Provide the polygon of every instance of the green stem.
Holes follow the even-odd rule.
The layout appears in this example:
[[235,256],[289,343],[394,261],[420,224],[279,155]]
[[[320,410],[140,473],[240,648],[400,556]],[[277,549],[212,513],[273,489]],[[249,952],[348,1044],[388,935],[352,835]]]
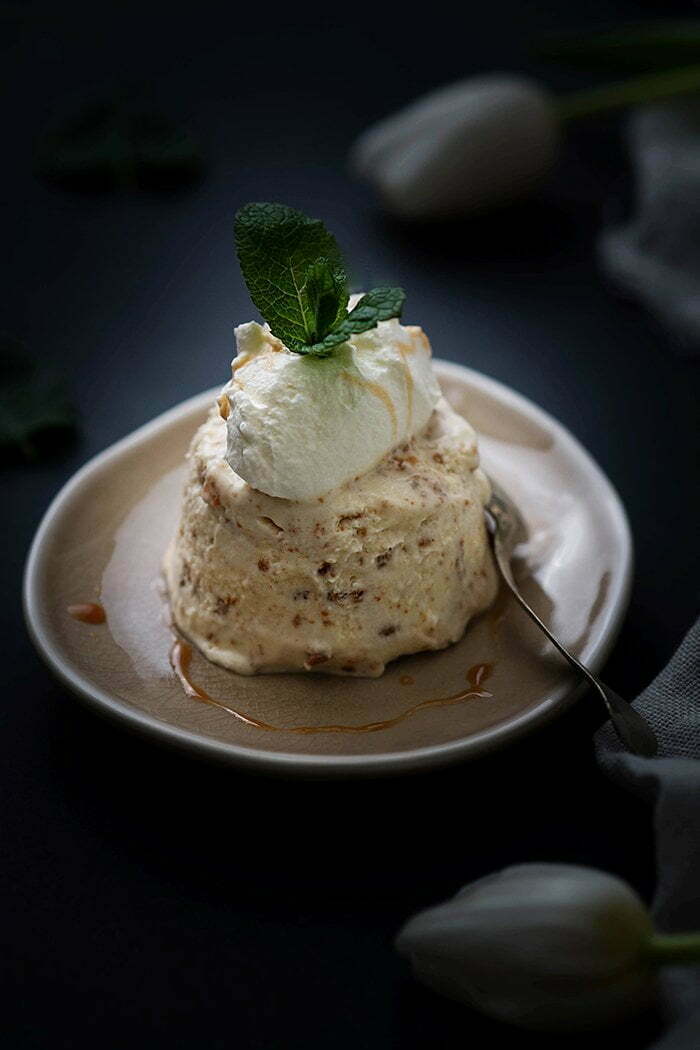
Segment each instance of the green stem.
[[558,103],[558,114],[563,122],[611,110],[673,97],[678,95],[700,91],[700,65],[692,65],[661,73],[651,74],[616,83],[572,93],[560,99]]
[[667,935],[653,935],[649,944],[649,951],[652,961],[658,965],[667,965],[667,964],[700,962],[700,932],[694,933]]

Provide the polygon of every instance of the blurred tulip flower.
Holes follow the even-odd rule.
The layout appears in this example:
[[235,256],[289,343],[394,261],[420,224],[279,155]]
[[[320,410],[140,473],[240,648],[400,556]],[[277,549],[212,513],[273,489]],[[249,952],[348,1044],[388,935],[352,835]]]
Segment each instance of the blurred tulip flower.
[[366,130],[351,148],[351,164],[356,173],[374,186],[387,211],[402,219],[419,220],[474,214],[517,199],[534,191],[545,179],[555,163],[563,130],[567,122],[611,110],[700,90],[700,66],[694,65],[582,91],[560,99],[532,79],[512,75],[495,74],[466,79],[434,91]]
[[648,911],[632,888],[615,876],[587,868],[556,864],[527,864],[506,869],[465,887],[451,900],[418,914],[405,925],[398,936],[397,949],[410,958],[416,977],[444,995],[467,1004],[499,1020],[533,1030],[569,1032],[607,1026],[638,1012],[654,1000],[656,967],[665,963],[700,961],[700,934],[662,936],[655,934]]

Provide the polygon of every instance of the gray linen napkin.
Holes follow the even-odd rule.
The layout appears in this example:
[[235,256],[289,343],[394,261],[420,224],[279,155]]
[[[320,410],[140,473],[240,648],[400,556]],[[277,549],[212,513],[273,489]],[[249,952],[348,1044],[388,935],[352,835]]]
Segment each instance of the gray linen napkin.
[[[700,931],[700,623],[698,619],[668,665],[634,703],[653,726],[659,742],[659,755],[651,760],[623,752],[609,722],[596,735],[596,753],[601,766],[607,773],[630,789],[644,796],[653,804],[658,879],[652,910],[659,931],[666,933]],[[661,979],[664,1006],[671,1021],[679,1021],[656,1046],[656,1050],[700,1050],[700,966],[665,967]]]
[[599,241],[599,252],[602,266],[610,280],[627,293],[642,300],[677,337],[679,351],[688,356],[700,355],[700,103],[694,98],[667,104],[645,107],[632,113],[628,122],[628,138],[635,171],[636,191],[636,213],[629,224],[602,232]]

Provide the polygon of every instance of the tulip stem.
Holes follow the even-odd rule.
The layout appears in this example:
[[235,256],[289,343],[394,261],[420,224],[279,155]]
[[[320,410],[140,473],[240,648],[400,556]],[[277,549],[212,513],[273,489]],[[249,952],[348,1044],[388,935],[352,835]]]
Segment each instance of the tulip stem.
[[585,117],[607,111],[665,99],[700,91],[700,65],[693,65],[660,73],[650,74],[628,80],[581,91],[564,96],[558,102],[558,113],[561,121],[567,121]]
[[649,950],[652,961],[659,965],[682,963],[700,962],[700,933],[690,933],[686,934],[664,935],[653,935],[649,944]]

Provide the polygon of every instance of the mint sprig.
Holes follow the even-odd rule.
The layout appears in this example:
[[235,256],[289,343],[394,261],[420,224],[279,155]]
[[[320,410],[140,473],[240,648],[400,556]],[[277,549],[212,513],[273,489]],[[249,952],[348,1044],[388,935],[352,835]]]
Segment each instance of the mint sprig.
[[250,203],[239,209],[235,219],[235,240],[241,270],[252,300],[275,336],[296,353],[324,357],[352,336],[376,327],[377,322],[400,316],[405,296],[400,288],[376,288],[369,292],[348,312],[348,280],[340,250],[335,239],[322,222],[284,205],[272,203]]

